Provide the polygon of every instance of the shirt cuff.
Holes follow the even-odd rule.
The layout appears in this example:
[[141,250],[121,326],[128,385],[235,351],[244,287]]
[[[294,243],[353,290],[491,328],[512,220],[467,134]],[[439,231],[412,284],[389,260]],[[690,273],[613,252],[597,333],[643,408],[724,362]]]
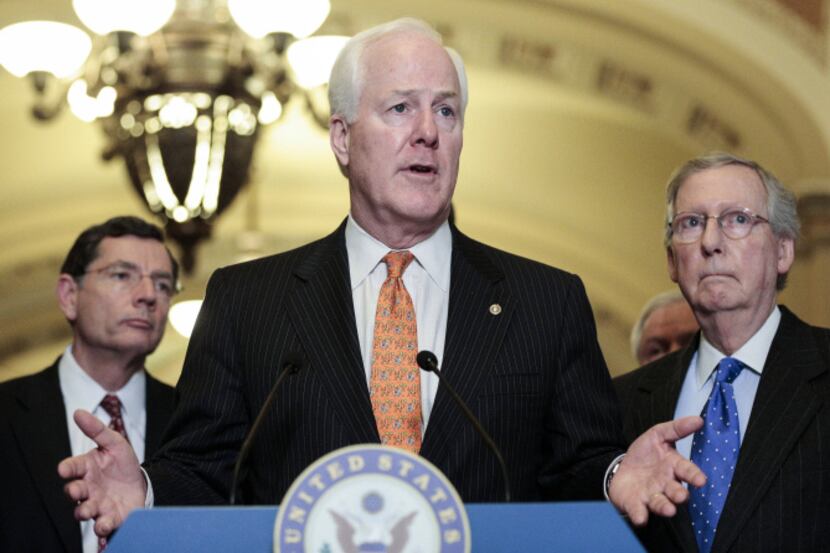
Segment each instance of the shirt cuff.
[[[609,495],[611,481],[615,475],[622,461],[626,454],[624,453],[616,457],[608,467],[605,473],[604,480],[604,495],[606,500],[610,502],[611,501]],[[148,480],[148,494],[150,489]]]
[[147,485],[147,489],[144,506],[146,508],[152,508],[154,505],[154,494],[152,485],[148,474],[142,466],[140,469]]

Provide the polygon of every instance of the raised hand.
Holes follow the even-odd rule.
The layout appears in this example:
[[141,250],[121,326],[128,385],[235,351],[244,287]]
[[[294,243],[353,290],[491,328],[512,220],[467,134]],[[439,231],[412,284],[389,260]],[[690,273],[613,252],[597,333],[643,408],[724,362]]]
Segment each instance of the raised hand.
[[620,511],[628,516],[634,525],[641,526],[647,523],[650,512],[666,517],[675,516],[678,505],[687,501],[689,494],[683,483],[699,487],[705,484],[706,476],[695,464],[681,456],[673,447],[676,441],[698,430],[704,422],[700,417],[691,416],[655,425],[635,440],[630,447],[610,485],[609,498]]
[[76,410],[73,417],[80,429],[97,444],[98,448],[84,454],[65,459],[57,466],[60,476],[69,481],[64,488],[66,494],[76,505],[74,513],[77,520],[95,519],[94,531],[98,536],[105,537],[117,529],[131,511],[144,506],[147,489],[146,482],[136,455],[126,439],[117,432],[110,429],[90,413],[83,410]]

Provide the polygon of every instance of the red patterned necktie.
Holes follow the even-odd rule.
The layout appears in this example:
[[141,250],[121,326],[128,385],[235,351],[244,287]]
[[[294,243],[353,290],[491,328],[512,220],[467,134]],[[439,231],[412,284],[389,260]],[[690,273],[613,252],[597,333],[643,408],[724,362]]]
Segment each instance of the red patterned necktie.
[[121,410],[121,403],[118,397],[113,394],[107,394],[101,402],[101,406],[110,417],[109,427],[120,434],[129,442],[129,438],[125,428]]
[[419,369],[416,362],[417,348],[417,325],[412,300],[403,283],[402,274],[415,257],[408,251],[388,253],[383,259],[387,266],[387,277],[380,290],[377,306],[374,332],[370,386],[370,396],[380,437],[383,444],[398,447],[418,454],[421,444],[421,401]]
[[[123,436],[129,444],[129,439],[125,427],[121,409],[121,403],[118,397],[113,394],[106,394],[100,404],[103,409],[110,417],[109,427]],[[107,538],[98,537],[98,549],[99,553],[104,551],[107,546]]]

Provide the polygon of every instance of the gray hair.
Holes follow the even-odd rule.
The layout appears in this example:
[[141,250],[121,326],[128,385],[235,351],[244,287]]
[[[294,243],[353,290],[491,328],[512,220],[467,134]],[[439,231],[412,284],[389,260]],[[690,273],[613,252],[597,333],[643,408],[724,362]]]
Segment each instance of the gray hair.
[[[764,185],[767,195],[767,217],[771,228],[776,237],[790,239],[796,242],[800,234],[800,223],[797,212],[797,201],[795,195],[788,189],[770,172],[754,161],[742,158],[728,153],[716,152],[689,160],[674,172],[667,185],[666,194],[666,221],[664,239],[664,247],[670,247],[672,234],[671,223],[675,214],[675,202],[681,186],[690,177],[705,170],[734,165],[746,167],[754,171]],[[776,286],[777,290],[783,290],[786,284],[786,274],[780,274]]]
[[648,318],[657,310],[665,306],[679,302],[686,302],[685,298],[679,290],[671,290],[659,294],[650,299],[643,307],[635,324],[632,329],[630,336],[630,345],[632,354],[635,359],[638,359],[638,352],[645,324]]
[[[389,35],[398,34],[415,33],[429,38],[443,46],[442,36],[424,21],[413,18],[401,18],[371,28],[357,34],[349,40],[339,54],[333,66],[330,77],[328,93],[331,116],[337,114],[343,116],[347,123],[353,123],[357,117],[360,96],[363,90],[365,69],[362,62],[362,56],[367,46]],[[461,57],[454,49],[444,46],[456,70],[460,88],[460,120],[463,124],[464,114],[468,100],[467,81],[464,64]]]

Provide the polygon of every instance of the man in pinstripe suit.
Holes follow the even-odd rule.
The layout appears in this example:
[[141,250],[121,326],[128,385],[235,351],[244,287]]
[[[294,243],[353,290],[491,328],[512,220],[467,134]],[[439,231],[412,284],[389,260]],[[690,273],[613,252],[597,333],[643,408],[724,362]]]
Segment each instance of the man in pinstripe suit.
[[[495,439],[506,460],[514,498],[524,501],[602,497],[604,481],[616,506],[643,523],[649,510],[670,516],[687,493],[678,480],[702,484],[703,474],[671,448],[670,442],[700,426],[699,417],[655,427],[623,459],[618,412],[583,285],[574,275],[502,252],[468,238],[447,222],[458,169],[467,92],[462,61],[429,26],[414,20],[401,20],[358,34],[342,52],[331,74],[331,146],[350,187],[351,213],[332,235],[290,252],[217,271],[212,278],[188,352],[178,390],[179,402],[162,451],[146,467],[150,487],[116,438],[80,412],[75,420],[103,446],[95,455],[70,459],[60,465],[62,476],[75,479],[66,487],[80,518],[97,517],[96,530],[105,535],[117,526],[131,508],[146,504],[220,504],[226,502],[238,449],[289,353],[303,356],[306,368],[285,381],[252,450],[243,492],[247,503],[276,503],[303,468],[323,454],[350,444],[380,442],[368,390],[375,301],[386,271],[381,258],[391,250],[408,250],[416,257],[402,277],[417,312],[418,347],[436,352],[445,375]],[[466,501],[500,501],[505,490],[496,461],[447,395],[428,375],[421,382],[422,454],[445,472]],[[613,479],[604,476],[612,465]]]
[[[830,547],[830,373],[830,331],[805,324],[776,301],[794,259],[794,246],[799,230],[795,198],[775,177],[753,162],[723,153],[687,161],[675,174],[668,184],[666,242],[669,272],[692,307],[702,330],[689,346],[614,381],[624,407],[626,432],[631,439],[657,421],[701,412],[713,388],[714,368],[724,356],[735,358],[744,366],[731,385],[737,412],[740,440],[737,462],[715,529],[714,538],[700,548],[714,552],[827,551]],[[642,539],[650,550],[697,552],[701,526],[693,527],[693,515],[685,509],[670,521],[656,519],[643,532]],[[691,436],[677,443],[677,450],[688,458],[692,445]]]

